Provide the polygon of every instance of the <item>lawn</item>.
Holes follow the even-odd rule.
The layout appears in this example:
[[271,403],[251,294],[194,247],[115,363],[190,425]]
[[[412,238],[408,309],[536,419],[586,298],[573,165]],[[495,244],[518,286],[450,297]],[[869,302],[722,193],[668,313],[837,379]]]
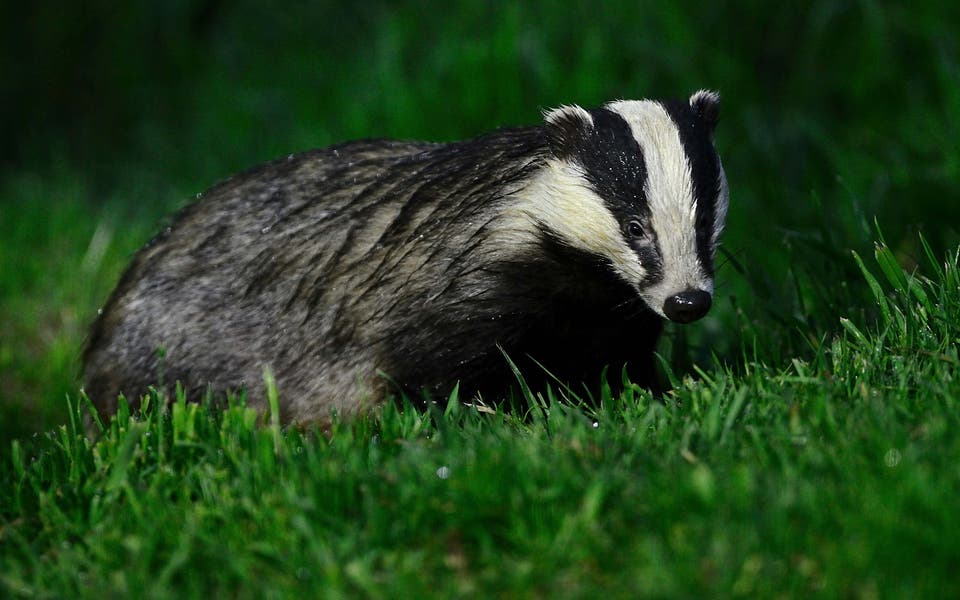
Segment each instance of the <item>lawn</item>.
[[[374,3],[355,9],[325,3],[270,9],[257,3],[184,2],[161,6],[79,8],[67,2],[6,9],[8,55],[21,56],[0,85],[10,99],[2,125],[0,194],[0,597],[372,596],[672,597],[706,596],[946,597],[960,595],[960,422],[960,263],[960,41],[958,8],[929,2],[909,8],[823,1],[772,10],[763,2],[737,2],[693,10],[670,4],[585,5],[460,3],[440,12],[426,2]],[[574,102],[592,106],[619,97],[684,96],[701,87],[719,88],[724,102],[716,141],[731,183],[731,211],[714,310],[702,323],[669,329],[661,349],[663,369],[675,389],[661,403],[634,386],[590,409],[566,389],[529,390],[530,414],[484,414],[457,402],[424,414],[400,403],[325,431],[289,430],[235,401],[227,408],[152,400],[142,413],[119,412],[94,443],[82,434],[86,403],[76,378],[84,335],[131,256],[174,210],[221,177],[263,160],[346,139],[375,136],[443,140],[468,137],[499,126],[535,123],[543,108]]]

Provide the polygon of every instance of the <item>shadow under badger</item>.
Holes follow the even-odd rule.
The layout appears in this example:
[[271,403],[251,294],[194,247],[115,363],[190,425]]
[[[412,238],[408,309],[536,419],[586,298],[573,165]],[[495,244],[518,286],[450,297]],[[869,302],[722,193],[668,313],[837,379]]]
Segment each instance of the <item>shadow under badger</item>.
[[534,360],[572,386],[597,382],[604,365],[616,373],[625,363],[634,382],[656,389],[653,352],[665,318],[686,324],[703,316],[711,306],[715,255],[728,207],[727,183],[711,138],[718,114],[718,95],[702,90],[685,101],[616,101],[591,110],[569,105],[547,112],[542,126],[502,130],[468,141],[445,144],[378,140],[353,142],[279,159],[233,177],[210,189],[137,254],[95,324],[84,357],[85,389],[102,413],[114,412],[118,393],[137,399],[162,374],[164,382],[182,381],[190,399],[246,388],[249,404],[264,408],[263,367],[276,375],[284,421],[325,420],[333,411],[349,415],[380,401],[398,385],[416,399],[425,391],[440,400],[459,382],[462,397],[495,400],[516,383],[500,348],[516,361],[533,386],[547,377]]

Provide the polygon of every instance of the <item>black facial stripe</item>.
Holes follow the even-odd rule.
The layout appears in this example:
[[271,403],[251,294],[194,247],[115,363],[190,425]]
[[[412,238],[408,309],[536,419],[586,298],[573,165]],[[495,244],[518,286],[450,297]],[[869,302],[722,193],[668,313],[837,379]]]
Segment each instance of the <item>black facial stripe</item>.
[[658,245],[655,242],[652,246],[648,245],[633,244],[633,248],[639,259],[646,273],[641,285],[646,286],[652,285],[662,280],[664,275],[663,270],[663,264]]
[[580,143],[575,153],[575,158],[585,171],[586,178],[597,194],[621,223],[634,216],[648,215],[649,211],[644,192],[647,170],[641,150],[628,124],[619,114],[604,108],[590,110],[594,123],[593,128]]
[[694,197],[697,203],[696,216],[696,234],[698,259],[706,275],[713,276],[714,270],[712,247],[712,235],[716,210],[716,203],[719,190],[719,179],[720,165],[712,140],[712,132],[710,126],[697,116],[686,102],[674,100],[661,101],[661,104],[677,126],[681,143],[690,163],[693,182]]
[[663,279],[663,263],[656,232],[649,229],[650,211],[644,189],[647,177],[647,170],[643,154],[630,126],[620,114],[604,108],[590,110],[594,125],[579,142],[572,156],[584,170],[587,181],[621,225],[625,239],[629,239],[628,222],[638,220],[646,231],[646,241],[638,241],[630,244],[646,272],[644,280],[635,284],[646,286],[654,284]]

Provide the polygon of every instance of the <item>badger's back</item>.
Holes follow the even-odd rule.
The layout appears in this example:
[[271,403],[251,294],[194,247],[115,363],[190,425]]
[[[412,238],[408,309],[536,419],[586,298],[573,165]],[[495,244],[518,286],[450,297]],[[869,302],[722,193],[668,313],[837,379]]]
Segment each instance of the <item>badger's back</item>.
[[440,144],[379,140],[351,143],[276,160],[224,181],[184,210],[136,256],[94,326],[84,357],[86,390],[101,411],[113,412],[118,392],[134,400],[151,385],[181,381],[192,399],[210,389],[219,394],[244,387],[253,406],[262,402],[263,367],[272,368],[290,413],[306,419],[329,413],[332,408],[352,411],[359,395],[379,400],[384,388],[376,370],[405,378],[393,357],[413,353],[419,357],[455,341],[427,315],[439,311],[455,321],[478,311],[482,297],[471,307],[462,296],[481,293],[452,286],[457,269],[477,268],[494,216],[493,208],[537,166],[545,145],[539,129],[506,130],[464,143]]

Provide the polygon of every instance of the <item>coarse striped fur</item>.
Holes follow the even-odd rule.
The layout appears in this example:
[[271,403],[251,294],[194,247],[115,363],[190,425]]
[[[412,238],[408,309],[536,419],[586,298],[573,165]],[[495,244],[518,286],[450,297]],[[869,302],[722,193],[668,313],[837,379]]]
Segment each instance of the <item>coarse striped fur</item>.
[[[353,142],[283,158],[241,173],[210,189],[136,255],[94,326],[84,356],[84,386],[101,413],[113,412],[119,392],[135,399],[155,383],[181,381],[191,399],[245,388],[251,405],[264,407],[263,370],[268,366],[276,376],[284,421],[323,420],[333,412],[352,414],[383,399],[397,387],[419,398],[423,391],[441,399],[459,382],[462,397],[497,400],[515,381],[502,352],[512,357],[535,386],[546,377],[536,361],[564,382],[596,384],[605,365],[617,372],[625,363],[635,382],[656,388],[653,355],[667,306],[693,289],[709,307],[715,254],[727,209],[727,185],[711,139],[719,102],[715,93],[700,91],[687,101],[618,101],[590,111],[572,105],[547,112],[542,126],[500,130],[472,140],[447,144],[378,140]],[[678,321],[696,319],[706,310],[702,302]]]

